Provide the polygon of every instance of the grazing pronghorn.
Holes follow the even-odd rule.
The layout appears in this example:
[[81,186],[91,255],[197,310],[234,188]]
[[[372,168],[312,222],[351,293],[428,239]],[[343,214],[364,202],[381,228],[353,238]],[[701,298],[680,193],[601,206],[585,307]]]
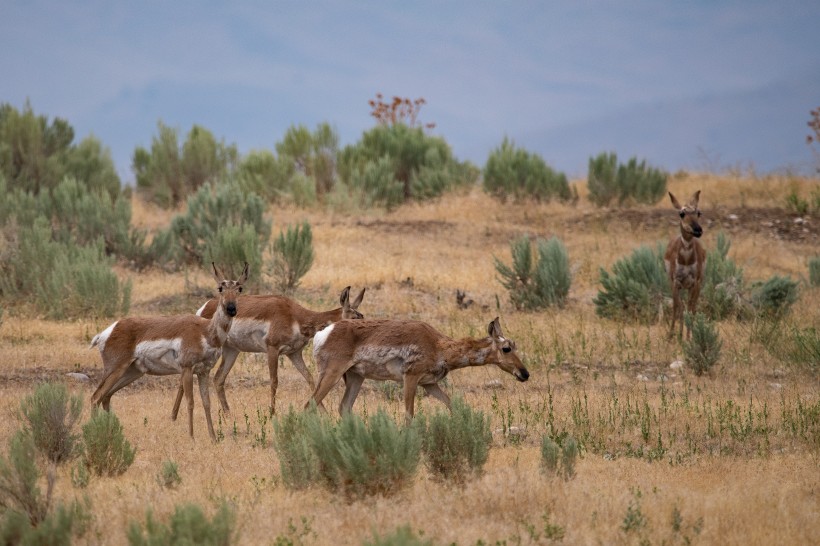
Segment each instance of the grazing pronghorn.
[[[349,299],[350,285],[340,293],[340,308],[322,312],[310,311],[289,298],[279,295],[247,295],[239,298],[238,312],[222,353],[222,362],[215,373],[214,382],[219,401],[224,413],[230,411],[225,392],[225,380],[240,352],[266,353],[271,383],[271,413],[275,413],[275,401],[278,384],[278,360],[280,355],[286,355],[309,384],[311,389],[315,388],[314,380],[303,359],[302,350],[318,331],[342,319],[362,319],[363,315],[357,311],[365,292],[364,287],[352,304]],[[208,318],[212,316],[216,308],[216,300],[211,299],[197,311],[197,315]],[[172,416],[176,415],[181,399],[182,391],[180,387]]]
[[104,376],[92,398],[92,403],[102,406],[109,411],[111,395],[146,374],[151,375],[181,375],[181,387],[188,401],[189,433],[193,438],[193,374],[197,375],[200,393],[210,436],[216,441],[210,411],[208,375],[218,359],[237,312],[237,297],[248,277],[248,263],[238,280],[226,280],[217,270],[213,263],[213,274],[219,291],[217,310],[210,320],[194,315],[184,315],[161,317],[129,317],[118,320],[93,338],[91,345],[99,348],[104,364]]
[[497,316],[488,326],[488,338],[455,340],[443,335],[424,322],[405,320],[379,320],[341,321],[327,327],[314,336],[314,355],[319,373],[319,382],[306,408],[312,400],[318,405],[340,378],[344,376],[346,387],[339,408],[340,414],[351,410],[364,379],[391,380],[402,383],[407,423],[411,421],[414,414],[414,403],[417,386],[422,386],[426,392],[450,408],[450,399],[438,384],[450,371],[464,367],[494,364],[523,382],[529,378],[529,373],[517,355],[514,341],[503,337]]
[[[673,194],[669,192],[672,204],[678,210],[680,218],[680,235],[672,239],[668,245],[664,258],[666,270],[670,280],[673,302],[673,308],[670,323],[669,337],[674,336],[675,321],[679,320],[679,336],[683,336],[683,306],[680,291],[684,289],[688,291],[688,312],[695,313],[703,279],[703,275],[706,258],[706,252],[698,239],[702,236],[703,231],[698,221],[701,214],[698,208],[700,189],[693,194],[688,204],[682,206]],[[687,326],[687,337],[691,336],[691,331]]]

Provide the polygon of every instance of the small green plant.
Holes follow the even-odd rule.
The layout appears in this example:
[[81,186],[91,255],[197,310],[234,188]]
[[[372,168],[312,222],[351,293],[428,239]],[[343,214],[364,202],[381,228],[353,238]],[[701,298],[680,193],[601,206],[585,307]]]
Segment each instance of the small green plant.
[[87,465],[84,460],[78,460],[72,468],[71,471],[71,481],[74,487],[82,489],[88,486],[90,482],[90,473]]
[[563,243],[555,237],[547,241],[538,237],[536,241],[538,260],[533,265],[532,246],[528,237],[525,235],[510,244],[513,262],[511,267],[506,265],[497,258],[494,259],[500,282],[510,293],[510,299],[517,308],[533,310],[553,306],[563,306],[566,301],[571,283],[571,275],[567,250]]
[[540,156],[517,147],[511,140],[505,138],[500,146],[491,152],[483,171],[483,187],[486,192],[500,199],[534,199],[540,201],[550,201],[553,197],[566,201],[573,198],[573,193],[568,183],[566,175],[549,167]]
[[311,544],[316,540],[317,534],[312,527],[312,518],[301,516],[302,529],[299,529],[294,523],[292,518],[288,518],[288,526],[287,533],[278,535],[273,542],[274,546],[305,546]]
[[791,212],[802,216],[807,214],[809,211],[809,202],[800,196],[793,187],[786,197],[786,207]]
[[612,275],[601,267],[600,274],[601,289],[593,300],[598,315],[607,318],[648,322],[654,321],[657,317],[666,297],[670,292],[669,283],[663,263],[663,249],[660,247],[655,251],[645,245],[634,251],[630,257],[619,260],[614,264]]
[[177,463],[170,460],[164,461],[160,470],[157,476],[157,481],[160,486],[167,489],[173,489],[182,482]]
[[[820,287],[820,256],[810,258],[808,263],[809,277],[809,282],[812,287]],[[2,317],[2,309],[0,309],[0,320]]]
[[66,462],[77,455],[79,435],[72,432],[80,417],[82,410],[82,398],[75,395],[69,395],[66,385],[61,383],[44,383],[37,388],[34,393],[24,398],[21,403],[21,413],[25,426],[37,449],[51,462],[55,464]]
[[619,205],[631,200],[638,203],[651,204],[657,203],[666,193],[668,175],[662,170],[650,167],[644,161],[638,162],[637,158],[632,158],[625,164],[617,165],[617,157],[615,153],[603,153],[589,160],[588,177],[587,181],[590,201],[599,206],[606,206],[616,199]]
[[647,517],[643,514],[640,501],[642,494],[640,489],[636,489],[633,493],[634,498],[630,501],[622,523],[621,528],[625,533],[629,533],[641,531],[647,526],[648,522]]
[[782,318],[787,315],[793,304],[797,301],[798,293],[798,283],[792,280],[788,277],[783,277],[775,275],[763,283],[756,283],[752,288],[752,305],[763,318],[777,320]]
[[363,546],[433,546],[434,542],[428,539],[426,540],[421,537],[422,533],[416,534],[413,530],[410,525],[404,525],[397,528],[391,533],[384,535],[380,535],[374,531],[372,540],[363,541]]
[[278,288],[284,292],[290,292],[299,286],[302,277],[310,270],[314,260],[314,252],[312,242],[312,233],[310,224],[306,220],[299,226],[293,227],[289,226],[286,231],[280,233],[277,239],[271,245],[272,263],[269,271]]
[[422,450],[425,456],[425,465],[435,479],[451,481],[455,483],[463,483],[471,477],[480,475],[487,460],[492,439],[489,418],[484,416],[483,412],[472,410],[460,397],[453,400],[451,412],[438,411],[425,423],[422,416],[417,417],[418,426],[422,432]]
[[719,360],[722,344],[717,331],[713,322],[709,321],[704,314],[698,312],[694,315],[687,313],[684,320],[691,331],[691,339],[684,342],[683,348],[685,359],[698,376],[708,372]]
[[211,519],[206,516],[201,507],[195,504],[177,505],[167,524],[155,520],[151,509],[147,511],[144,527],[134,520],[130,523],[127,533],[128,543],[132,546],[149,546],[158,545],[179,546],[195,544],[209,546],[225,546],[237,542],[236,519],[234,510],[224,501]]
[[543,472],[560,476],[567,480],[571,478],[575,475],[575,466],[579,451],[577,441],[571,436],[564,437],[561,445],[548,436],[543,436],[541,444],[541,467]]
[[122,426],[114,413],[101,410],[95,408],[88,422],[83,426],[84,460],[91,472],[99,476],[118,476],[125,472],[133,462],[136,451],[124,436]]

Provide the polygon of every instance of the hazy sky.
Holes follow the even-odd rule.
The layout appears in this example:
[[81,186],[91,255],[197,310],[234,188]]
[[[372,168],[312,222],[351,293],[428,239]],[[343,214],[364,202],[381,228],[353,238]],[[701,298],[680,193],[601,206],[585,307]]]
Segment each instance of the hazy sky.
[[337,128],[343,145],[354,143],[374,124],[367,101],[379,93],[427,100],[419,118],[438,124],[432,133],[445,138],[457,156],[483,166],[489,153],[506,136],[571,176],[585,174],[589,156],[615,150],[624,161],[633,155],[668,170],[755,167],[759,172],[788,168],[809,171],[814,161],[805,140],[810,109],[820,106],[820,2],[744,1],[503,2],[499,1],[417,2],[187,2],[36,1],[0,0],[0,101],[22,108],[28,98],[36,113],[66,118],[75,128],[78,140],[92,133],[110,148],[124,181],[133,181],[129,160],[136,146],[149,147],[160,120],[179,129],[182,136],[196,123],[243,151],[274,147],[290,125],[329,122]]

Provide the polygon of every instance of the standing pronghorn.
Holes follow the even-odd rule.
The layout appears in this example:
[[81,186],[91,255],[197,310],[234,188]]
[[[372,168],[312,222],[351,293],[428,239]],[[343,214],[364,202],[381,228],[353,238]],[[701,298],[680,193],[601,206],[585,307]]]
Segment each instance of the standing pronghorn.
[[[247,295],[239,298],[239,309],[223,349],[221,363],[215,374],[214,382],[220,405],[225,413],[230,411],[225,392],[225,381],[240,352],[266,353],[271,384],[271,413],[275,413],[275,401],[278,384],[278,360],[280,355],[286,355],[313,390],[315,383],[303,359],[302,350],[318,331],[342,319],[362,319],[363,315],[357,310],[362,301],[365,291],[364,287],[352,303],[349,298],[350,285],[340,293],[340,308],[322,312],[310,311],[289,298],[279,295]],[[197,315],[208,318],[216,311],[216,300],[211,299],[197,311]],[[172,414],[175,419],[183,393],[180,387]]]
[[[697,220],[701,215],[698,206],[700,189],[693,194],[687,205],[681,206],[675,196],[669,192],[673,206],[679,211],[680,221],[680,235],[672,239],[668,245],[664,258],[666,269],[670,279],[673,302],[673,308],[670,323],[669,337],[674,336],[675,321],[679,319],[680,337],[683,333],[683,304],[681,299],[680,290],[688,290],[688,310],[691,314],[695,312],[703,280],[703,275],[706,258],[706,252],[701,244],[697,239],[701,237],[703,231]],[[692,335],[690,330],[687,326],[687,336]]]
[[402,383],[407,423],[413,418],[415,394],[418,386],[450,408],[450,399],[438,384],[450,371],[464,367],[494,364],[523,382],[529,378],[529,373],[517,356],[515,343],[503,336],[497,316],[488,326],[488,338],[455,340],[443,335],[424,322],[405,320],[379,320],[341,321],[327,327],[314,336],[314,355],[319,373],[319,381],[311,399],[318,405],[340,378],[344,376],[346,387],[339,409],[340,413],[351,410],[364,379],[391,380]]
[[210,371],[219,357],[237,311],[237,297],[248,277],[247,262],[239,280],[226,280],[217,270],[213,263],[213,273],[219,292],[217,311],[210,320],[194,315],[184,315],[161,317],[129,317],[118,320],[93,338],[91,345],[99,348],[104,364],[104,376],[92,398],[92,403],[102,406],[109,411],[111,395],[144,375],[167,375],[180,374],[182,386],[188,403],[189,433],[193,438],[193,374],[197,375],[200,393],[211,439],[216,439],[211,419],[208,378]]

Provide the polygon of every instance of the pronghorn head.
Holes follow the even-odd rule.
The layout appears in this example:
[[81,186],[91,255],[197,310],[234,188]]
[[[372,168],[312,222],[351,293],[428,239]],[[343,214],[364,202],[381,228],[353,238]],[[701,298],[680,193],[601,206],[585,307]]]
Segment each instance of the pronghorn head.
[[363,288],[355,300],[351,303],[349,299],[350,286],[346,286],[342,291],[340,295],[340,301],[342,308],[342,319],[362,319],[365,317],[357,310],[362,301],[366,288]]
[[703,231],[698,221],[701,214],[698,208],[700,190],[697,190],[690,199],[689,203],[683,206],[679,203],[675,196],[670,191],[669,193],[673,206],[678,210],[680,218],[680,224],[681,232],[685,239],[689,239],[693,236],[697,238],[701,237]]
[[242,285],[247,281],[249,273],[249,264],[245,262],[243,271],[239,279],[235,280],[226,279],[225,276],[218,271],[214,263],[212,261],[213,273],[219,294],[218,299],[218,307],[222,309],[225,314],[230,317],[236,316],[237,312],[237,307],[236,305],[237,297],[242,291]]
[[494,353],[494,363],[499,366],[502,370],[513,375],[517,379],[522,382],[527,381],[530,374],[517,355],[515,342],[504,337],[501,329],[498,316],[488,325],[488,333],[492,341]]

